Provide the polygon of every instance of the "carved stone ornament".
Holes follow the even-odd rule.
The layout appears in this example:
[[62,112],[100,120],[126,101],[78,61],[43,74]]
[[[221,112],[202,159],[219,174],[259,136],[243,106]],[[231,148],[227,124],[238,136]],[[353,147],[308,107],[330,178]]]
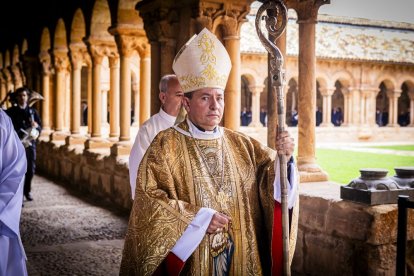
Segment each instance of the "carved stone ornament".
[[401,167],[399,168],[395,168],[397,175],[393,177],[386,177],[388,170],[382,169],[360,169],[361,175],[359,178],[354,179],[346,186],[341,186],[341,199],[364,203],[371,205],[397,203],[398,197],[400,195],[407,195],[411,197],[414,196],[414,167]]
[[377,169],[369,168],[367,169],[360,169],[361,176],[358,178],[352,180],[347,186],[357,189],[364,190],[395,190],[400,188],[395,181],[391,179],[386,177],[388,170],[384,169]]
[[48,75],[51,73],[51,67],[50,69],[51,62],[51,58],[48,52],[46,51],[41,51],[39,55],[39,59],[41,64],[42,64],[43,74]]
[[414,167],[398,167],[394,168],[396,175],[390,178],[393,180],[398,183],[398,185],[402,188],[414,188]]

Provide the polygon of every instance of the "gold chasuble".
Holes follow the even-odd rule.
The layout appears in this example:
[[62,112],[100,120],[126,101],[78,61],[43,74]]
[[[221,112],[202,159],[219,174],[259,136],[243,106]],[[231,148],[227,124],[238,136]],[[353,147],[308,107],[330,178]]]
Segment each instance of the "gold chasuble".
[[[270,275],[272,268],[272,238],[275,202],[273,184],[275,176],[274,168],[276,152],[245,135],[225,128],[219,128],[223,133],[222,137],[210,140],[195,139],[189,133],[189,124],[185,120],[175,128],[168,129],[158,134],[147,151],[139,167],[136,192],[127,232],[121,266],[120,275],[152,275],[162,263],[202,206],[207,207],[231,216],[231,224],[223,232],[212,234],[206,233],[198,247],[185,263],[180,275],[221,275],[213,268],[217,266],[217,256],[225,250],[231,251],[228,271],[225,275]],[[298,199],[291,218],[290,253],[292,259],[296,241]],[[275,222],[280,225],[280,221]]]

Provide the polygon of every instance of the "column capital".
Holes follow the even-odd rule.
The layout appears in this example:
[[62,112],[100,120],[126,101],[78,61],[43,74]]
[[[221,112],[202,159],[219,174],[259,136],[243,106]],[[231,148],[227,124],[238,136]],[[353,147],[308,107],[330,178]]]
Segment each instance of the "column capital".
[[400,97],[400,96],[402,92],[403,91],[399,89],[396,89],[392,90],[387,90],[386,92],[386,96],[387,94],[388,98],[396,98]]
[[414,100],[414,88],[412,88],[408,90],[408,95],[410,99],[410,100]]
[[262,91],[263,93],[263,91],[265,87],[264,85],[256,85],[254,86],[248,86],[249,90],[253,93],[251,94],[260,94]]
[[92,61],[97,64],[101,64],[103,59],[105,56],[109,58],[116,57],[118,57],[118,54],[115,43],[109,43],[105,41],[105,42],[93,42],[88,43],[88,49],[91,56]]
[[50,69],[51,62],[51,58],[48,52],[46,51],[41,51],[39,54],[39,58],[40,62],[42,65],[43,72],[41,72],[45,75],[49,75],[51,72],[51,67]]
[[129,34],[121,34],[117,33],[115,36],[115,40],[120,54],[125,57],[131,57],[134,52],[137,48],[139,43],[139,38],[136,36]]
[[67,51],[54,51],[53,56],[54,57],[54,61],[53,65],[57,72],[67,71],[69,68],[69,59],[67,53]]
[[151,48],[150,44],[146,42],[142,42],[138,47],[138,52],[140,56],[141,60],[143,58],[150,58],[151,54]]
[[12,81],[12,78],[11,73],[9,69],[10,68],[3,68],[2,70],[5,80],[8,82]]
[[90,58],[88,53],[87,48],[83,43],[73,43],[69,45],[70,51],[70,56],[72,64],[73,69],[80,69],[85,62],[87,64],[90,63]]
[[294,0],[287,0],[286,3],[288,8],[291,8],[295,10],[297,14],[298,18],[298,23],[305,23],[309,24],[313,23],[317,23],[317,18],[319,7],[325,4],[329,4],[331,0],[304,0],[300,1]]
[[320,91],[322,96],[332,96],[333,94],[336,90],[336,88],[321,88],[319,89]]

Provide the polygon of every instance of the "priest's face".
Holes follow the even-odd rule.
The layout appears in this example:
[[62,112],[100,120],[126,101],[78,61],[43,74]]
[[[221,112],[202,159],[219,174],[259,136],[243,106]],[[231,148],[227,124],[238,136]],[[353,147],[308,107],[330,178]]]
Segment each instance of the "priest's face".
[[215,88],[205,88],[192,92],[192,98],[184,97],[184,106],[188,114],[188,118],[196,125],[206,130],[212,130],[219,125],[223,115],[224,105],[224,94],[223,90]]
[[161,101],[163,110],[168,114],[175,117],[178,115],[182,104],[183,92],[179,83],[177,79],[175,78],[171,78],[168,83],[167,90],[164,94],[164,92],[160,92],[159,97]]

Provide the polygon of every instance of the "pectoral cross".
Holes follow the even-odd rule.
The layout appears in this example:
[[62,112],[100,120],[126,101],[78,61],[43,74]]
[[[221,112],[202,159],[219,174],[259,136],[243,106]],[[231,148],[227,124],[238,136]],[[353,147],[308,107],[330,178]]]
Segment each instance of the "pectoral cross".
[[230,196],[228,196],[225,192],[221,191],[219,191],[215,198],[216,198],[216,200],[220,205],[221,211],[223,211],[228,206],[227,203],[228,202],[230,201]]

